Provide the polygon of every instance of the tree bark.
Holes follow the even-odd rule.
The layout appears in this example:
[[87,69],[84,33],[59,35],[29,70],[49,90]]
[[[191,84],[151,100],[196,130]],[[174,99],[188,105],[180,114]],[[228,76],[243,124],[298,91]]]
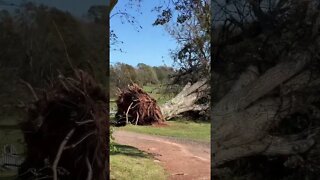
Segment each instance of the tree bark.
[[[278,87],[283,87],[283,95],[287,94],[291,91],[296,90],[305,85],[299,80],[307,78],[308,72],[304,72],[300,73],[310,59],[308,53],[297,53],[287,57],[288,61],[282,62],[267,71],[259,77],[257,73],[250,78],[245,76],[248,72],[243,73],[235,84],[231,89],[213,108],[211,112],[212,124],[212,148],[213,158],[212,160],[214,168],[216,168],[223,164],[232,160],[255,155],[286,155],[305,152],[316,142],[311,137],[303,138],[304,136],[295,135],[294,138],[276,137],[268,133],[272,127],[274,127],[286,116],[293,113],[298,109],[293,105],[297,102],[288,96],[276,97],[267,96],[268,93]],[[249,69],[256,69],[251,67]]]
[[189,83],[185,86],[181,92],[172,99],[161,106],[160,107],[160,108],[165,119],[168,120],[178,116],[182,113],[190,111],[204,111],[208,110],[209,106],[208,104],[197,104],[197,101],[203,97],[207,95],[208,89],[208,83],[209,83],[207,79],[202,79],[197,82],[193,84]]

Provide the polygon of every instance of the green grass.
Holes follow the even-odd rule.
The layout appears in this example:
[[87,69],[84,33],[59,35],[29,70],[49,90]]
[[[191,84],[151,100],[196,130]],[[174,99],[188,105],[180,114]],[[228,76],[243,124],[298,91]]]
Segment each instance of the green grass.
[[109,105],[110,111],[116,111],[117,110],[117,106],[115,100],[116,99],[110,99]]
[[164,94],[160,92],[163,91],[163,87],[160,87],[160,85],[145,85],[147,86],[143,86],[144,91],[145,91],[158,102],[159,105],[163,104],[174,97],[174,95],[172,94]]
[[133,147],[124,145],[115,144],[117,151],[110,153],[110,179],[113,180],[131,179],[134,180],[163,180],[167,179],[167,175],[163,168],[153,160],[151,156],[146,153],[139,150]]
[[169,121],[166,123],[170,126],[157,127],[151,126],[139,126],[129,125],[122,127],[119,128],[119,130],[123,130],[147,134],[164,136],[180,138],[206,142],[210,142],[210,123],[198,122],[189,121],[185,120],[180,120],[178,121]]

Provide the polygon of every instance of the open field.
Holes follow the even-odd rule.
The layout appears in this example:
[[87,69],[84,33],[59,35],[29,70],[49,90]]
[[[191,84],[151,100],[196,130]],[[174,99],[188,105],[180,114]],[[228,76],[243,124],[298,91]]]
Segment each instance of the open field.
[[168,126],[159,127],[151,126],[139,126],[129,125],[122,127],[119,128],[119,130],[123,130],[146,134],[163,136],[180,138],[183,139],[195,140],[197,141],[210,142],[210,123],[195,122],[189,121],[183,121],[181,118],[180,120],[174,121],[167,121]]

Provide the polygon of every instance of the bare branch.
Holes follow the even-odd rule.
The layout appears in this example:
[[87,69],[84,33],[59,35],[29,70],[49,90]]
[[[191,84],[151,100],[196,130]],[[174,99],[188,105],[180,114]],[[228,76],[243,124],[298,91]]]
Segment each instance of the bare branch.
[[92,180],[92,169],[91,165],[87,156],[86,157],[86,164],[88,169],[88,173],[87,180]]
[[95,134],[95,132],[90,132],[77,142],[71,145],[64,147],[64,150],[74,148],[75,147],[83,141],[88,137],[91,135]]
[[133,103],[132,101],[128,108],[126,114],[126,122],[128,125],[129,120],[128,122],[128,116],[129,110],[130,110]]
[[79,122],[76,121],[75,123],[80,126],[83,125],[95,122],[94,120],[88,120]]
[[66,145],[73,134],[75,130],[75,128],[73,128],[66,136],[65,138],[60,145],[55,159],[53,165],[52,164],[53,178],[54,180],[58,180],[57,167],[62,154],[64,150],[65,146]]

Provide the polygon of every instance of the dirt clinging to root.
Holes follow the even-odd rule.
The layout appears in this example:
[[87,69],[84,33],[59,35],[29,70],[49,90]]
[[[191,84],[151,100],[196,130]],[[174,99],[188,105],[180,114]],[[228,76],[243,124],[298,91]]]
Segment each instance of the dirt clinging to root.
[[165,121],[160,109],[155,99],[150,96],[149,94],[144,91],[136,84],[131,84],[126,88],[119,91],[117,102],[116,100],[117,108],[116,118],[118,122],[130,122],[131,124],[142,125],[163,124]]

